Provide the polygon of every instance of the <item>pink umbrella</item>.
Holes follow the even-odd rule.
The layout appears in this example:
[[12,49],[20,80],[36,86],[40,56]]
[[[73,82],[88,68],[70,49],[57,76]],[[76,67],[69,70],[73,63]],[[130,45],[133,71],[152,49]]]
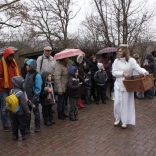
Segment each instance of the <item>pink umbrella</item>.
[[56,54],[55,53],[54,59],[56,59],[56,60],[65,58],[75,56],[80,54],[84,54],[84,52],[83,52],[79,49],[66,49],[62,51]]
[[119,47],[108,47],[106,48],[105,48],[97,52],[97,54],[102,54],[107,53],[116,52],[118,48]]

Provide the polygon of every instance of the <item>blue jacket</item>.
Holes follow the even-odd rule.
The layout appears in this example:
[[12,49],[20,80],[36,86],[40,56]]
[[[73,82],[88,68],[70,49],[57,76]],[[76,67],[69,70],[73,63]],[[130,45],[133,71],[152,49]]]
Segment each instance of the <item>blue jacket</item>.
[[36,103],[34,102],[39,101],[39,97],[41,92],[42,84],[43,83],[42,80],[41,75],[38,73],[37,73],[36,69],[37,65],[35,60],[31,59],[26,62],[26,63],[33,68],[31,69],[33,70],[28,71],[25,78],[24,84],[24,88],[27,94],[29,101],[30,99],[32,103]]

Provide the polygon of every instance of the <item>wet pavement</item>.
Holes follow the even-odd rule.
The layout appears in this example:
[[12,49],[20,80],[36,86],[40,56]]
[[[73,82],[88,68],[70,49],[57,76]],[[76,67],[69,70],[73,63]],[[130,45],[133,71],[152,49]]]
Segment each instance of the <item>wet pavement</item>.
[[27,135],[27,140],[22,141],[21,136],[17,142],[12,140],[11,132],[5,132],[0,124],[0,156],[32,156],[36,155],[41,156],[156,156],[156,97],[153,99],[146,99],[142,100],[136,99],[136,126],[130,126],[126,129],[121,129],[121,127],[113,127],[114,120],[113,113],[113,103],[111,100],[107,100],[107,104],[101,104],[97,105],[95,104],[85,105],[88,107],[79,110],[79,121],[71,121],[67,119],[63,121],[57,119],[57,113],[54,114],[54,119],[56,122],[56,124],[48,127],[43,124],[43,118],[42,121],[41,128],[41,132],[37,133],[34,132],[34,122],[32,119],[31,129],[31,133]]

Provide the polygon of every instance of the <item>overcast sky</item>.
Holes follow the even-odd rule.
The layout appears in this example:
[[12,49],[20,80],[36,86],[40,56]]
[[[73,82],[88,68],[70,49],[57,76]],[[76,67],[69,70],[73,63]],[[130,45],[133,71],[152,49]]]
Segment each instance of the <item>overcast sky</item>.
[[[92,11],[91,2],[94,0],[80,0],[76,3],[78,3],[77,7],[81,8],[80,12],[78,13],[76,17],[72,20],[71,19],[69,30],[70,32],[74,32],[77,31],[78,27],[79,28],[82,21],[85,20],[85,16],[87,13]],[[156,0],[146,0],[148,1],[147,4],[147,8],[150,8],[155,6],[156,9]],[[156,23],[156,16],[155,19],[154,18],[153,22]],[[141,1],[139,0],[132,0],[137,3],[137,1]],[[154,23],[154,27],[156,31],[156,27]],[[145,0],[141,0],[143,1]],[[109,3],[109,0],[108,1]]]

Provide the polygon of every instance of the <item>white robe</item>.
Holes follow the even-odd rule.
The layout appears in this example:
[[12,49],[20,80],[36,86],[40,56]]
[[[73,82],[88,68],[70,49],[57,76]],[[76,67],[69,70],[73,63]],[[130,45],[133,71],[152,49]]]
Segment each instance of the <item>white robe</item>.
[[116,80],[114,86],[115,97],[114,104],[114,116],[116,120],[122,120],[120,121],[124,124],[130,124],[135,125],[135,112],[134,97],[134,93],[132,92],[127,92],[125,87],[123,83],[124,78],[125,79],[123,75],[123,72],[125,72],[130,76],[132,76],[134,71],[134,70],[140,74],[144,74],[146,71],[146,70],[142,68],[137,64],[135,59],[131,58],[128,61],[128,62],[124,59],[126,58],[119,58],[121,59],[116,59],[113,64],[112,73],[115,78],[116,76]]

